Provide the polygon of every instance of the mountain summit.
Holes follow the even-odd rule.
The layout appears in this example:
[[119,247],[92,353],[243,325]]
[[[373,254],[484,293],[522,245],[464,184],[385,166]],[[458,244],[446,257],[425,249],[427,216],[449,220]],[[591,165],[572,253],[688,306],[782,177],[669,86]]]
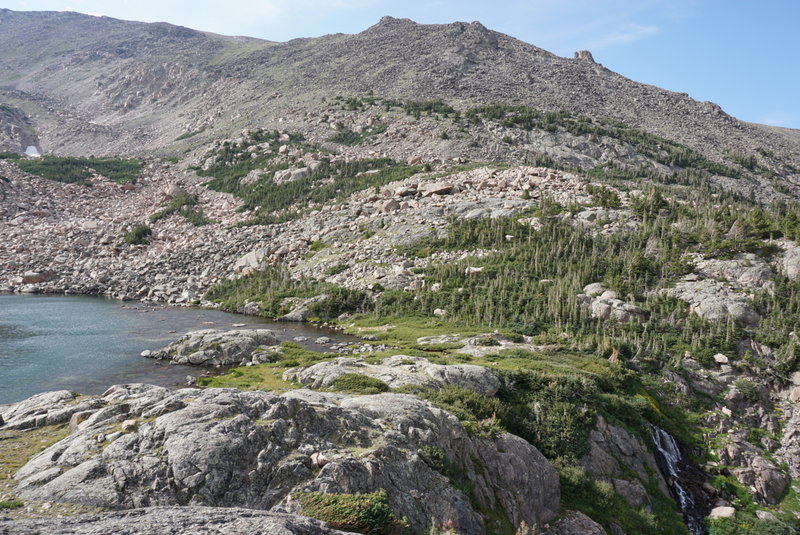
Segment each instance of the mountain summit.
[[568,110],[594,117],[611,118],[719,156],[724,150],[749,151],[763,145],[788,154],[800,148],[796,133],[742,122],[728,115],[713,103],[694,101],[686,95],[631,81],[597,64],[586,51],[573,58],[563,58],[483,26],[480,22],[425,25],[385,16],[375,25],[356,35],[339,34],[282,43],[209,34],[163,23],[144,24],[66,12],[15,12],[0,10],[0,84],[3,98],[11,104],[29,103],[39,115],[37,128],[44,151],[104,154],[164,150],[188,125],[214,131],[219,137],[244,127],[260,125],[287,110],[324,96],[372,93],[398,99],[443,99],[467,103],[499,102],[524,105],[548,111]]

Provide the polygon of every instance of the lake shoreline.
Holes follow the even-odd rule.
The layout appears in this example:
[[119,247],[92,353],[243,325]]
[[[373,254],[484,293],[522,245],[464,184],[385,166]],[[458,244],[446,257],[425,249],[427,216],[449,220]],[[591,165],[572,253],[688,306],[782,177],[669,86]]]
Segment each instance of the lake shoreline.
[[[114,383],[148,382],[169,387],[186,386],[187,376],[214,375],[228,370],[188,365],[170,364],[142,357],[142,351],[162,349],[188,332],[212,328],[222,330],[264,328],[272,330],[280,342],[293,341],[310,350],[324,352],[332,344],[356,340],[331,328],[306,323],[272,322],[260,317],[237,314],[216,309],[123,301],[102,296],[2,293],[0,299],[0,380],[9,386],[0,393],[0,404],[11,403],[41,392],[65,389],[90,394],[98,394]],[[329,344],[314,343],[322,337],[331,339]]]

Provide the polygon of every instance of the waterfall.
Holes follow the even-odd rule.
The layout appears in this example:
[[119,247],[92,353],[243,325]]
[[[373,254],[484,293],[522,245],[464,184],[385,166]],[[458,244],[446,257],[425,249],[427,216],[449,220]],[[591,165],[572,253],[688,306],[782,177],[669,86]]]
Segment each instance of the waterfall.
[[651,433],[656,451],[656,457],[657,463],[676,499],[689,529],[695,535],[702,535],[706,533],[704,519],[708,513],[708,500],[701,488],[705,476],[685,455],[675,439],[667,432],[655,425],[651,425]]

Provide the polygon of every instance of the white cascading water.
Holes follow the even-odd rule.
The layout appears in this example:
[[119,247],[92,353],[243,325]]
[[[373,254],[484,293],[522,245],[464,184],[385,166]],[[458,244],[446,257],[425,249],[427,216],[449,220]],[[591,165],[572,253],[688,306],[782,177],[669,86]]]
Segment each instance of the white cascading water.
[[693,509],[695,505],[694,499],[681,484],[680,476],[681,470],[679,464],[683,457],[682,453],[675,439],[667,432],[655,425],[651,425],[651,432],[654,444],[665,462],[670,478],[669,483],[677,497],[681,512],[684,513],[684,517],[691,532],[695,535],[703,535],[705,531],[702,520],[686,514]]

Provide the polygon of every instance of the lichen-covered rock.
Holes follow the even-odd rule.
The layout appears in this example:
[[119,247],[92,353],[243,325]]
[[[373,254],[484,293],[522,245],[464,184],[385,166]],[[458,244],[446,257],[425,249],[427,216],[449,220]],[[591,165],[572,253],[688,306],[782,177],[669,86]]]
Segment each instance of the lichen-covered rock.
[[791,280],[796,281],[800,275],[800,248],[792,244],[792,246],[788,247],[780,260],[779,268],[784,275],[785,275]]
[[570,512],[561,518],[548,529],[544,531],[544,535],[606,535],[606,531],[602,527],[587,516],[579,512]]
[[0,426],[4,429],[27,429],[69,422],[74,414],[97,408],[101,403],[95,399],[78,399],[74,393],[64,390],[37,394],[16,404],[0,406]]
[[790,481],[790,477],[777,468],[772,462],[764,458],[760,449],[742,439],[738,439],[734,436],[733,440],[720,449],[719,456],[721,462],[731,466],[738,467],[731,470],[740,483],[754,489],[756,497],[768,504],[773,505],[778,503]]
[[28,519],[9,521],[0,520],[0,533],[7,535],[45,535],[55,533],[63,535],[106,535],[112,533],[119,535],[139,535],[143,534],[178,535],[189,533],[201,533],[205,535],[226,535],[234,533],[246,533],[250,535],[346,535],[341,531],[332,529],[324,523],[303,516],[238,508],[218,508],[191,506],[174,507],[143,508],[100,515],[47,519]]
[[[73,433],[36,456],[17,472],[18,492],[22,499],[89,504],[118,509],[177,505],[235,507],[302,513],[302,506],[292,495],[304,491],[354,494],[386,489],[394,514],[406,519],[417,533],[427,529],[432,518],[467,535],[487,532],[482,511],[503,512],[512,524],[540,525],[555,518],[559,509],[558,473],[532,445],[514,435],[502,434],[493,439],[471,436],[455,417],[414,396],[395,394],[353,396],[298,390],[280,396],[265,392],[246,392],[230,389],[184,389],[176,391],[142,385],[117,385],[95,400],[100,405],[75,426]],[[454,488],[442,463],[472,483],[470,492]],[[120,423],[130,420],[137,422],[122,429]]]
[[482,366],[462,364],[450,365],[437,365],[424,358],[401,355],[396,355],[383,360],[380,364],[369,364],[363,359],[342,357],[305,367],[288,370],[284,375],[284,379],[298,382],[303,385],[313,388],[326,388],[332,386],[336,379],[346,374],[355,373],[379,379],[392,388],[408,385],[418,385],[426,387],[440,388],[446,385],[453,385],[472,390],[485,395],[494,395],[501,386],[500,380],[494,372]]
[[[648,483],[652,473],[657,478],[660,490],[665,496],[669,496],[669,489],[659,470],[658,466],[654,457],[643,442],[620,427],[609,424],[602,416],[598,416],[595,427],[590,434],[590,452],[581,459],[581,463],[589,475],[596,479],[612,482],[627,473],[635,473],[641,483]],[[625,491],[637,483],[635,479],[625,484]],[[624,484],[620,483],[614,485],[621,488]]]
[[254,351],[260,347],[277,345],[278,341],[273,332],[267,329],[241,330],[224,331],[211,329],[188,332],[179,339],[160,351],[151,352],[145,355],[150,358],[171,360],[179,364],[209,365],[220,366],[237,365],[250,360]]
[[699,273],[709,278],[723,278],[736,289],[774,291],[774,274],[768,263],[758,256],[750,253],[738,255],[735,259],[727,260],[712,259],[699,261],[696,266]]
[[758,325],[761,318],[745,295],[736,292],[725,284],[712,280],[704,280],[700,281],[690,281],[677,283],[674,288],[666,290],[665,293],[689,303],[692,312],[703,318],[713,322],[725,320],[731,318],[745,327],[752,328]]
[[585,287],[583,293],[578,295],[578,301],[581,305],[590,309],[592,317],[604,320],[614,320],[623,323],[629,322],[635,320],[643,320],[645,316],[644,312],[637,306],[621,300],[616,292],[609,290],[601,283],[592,283]]

